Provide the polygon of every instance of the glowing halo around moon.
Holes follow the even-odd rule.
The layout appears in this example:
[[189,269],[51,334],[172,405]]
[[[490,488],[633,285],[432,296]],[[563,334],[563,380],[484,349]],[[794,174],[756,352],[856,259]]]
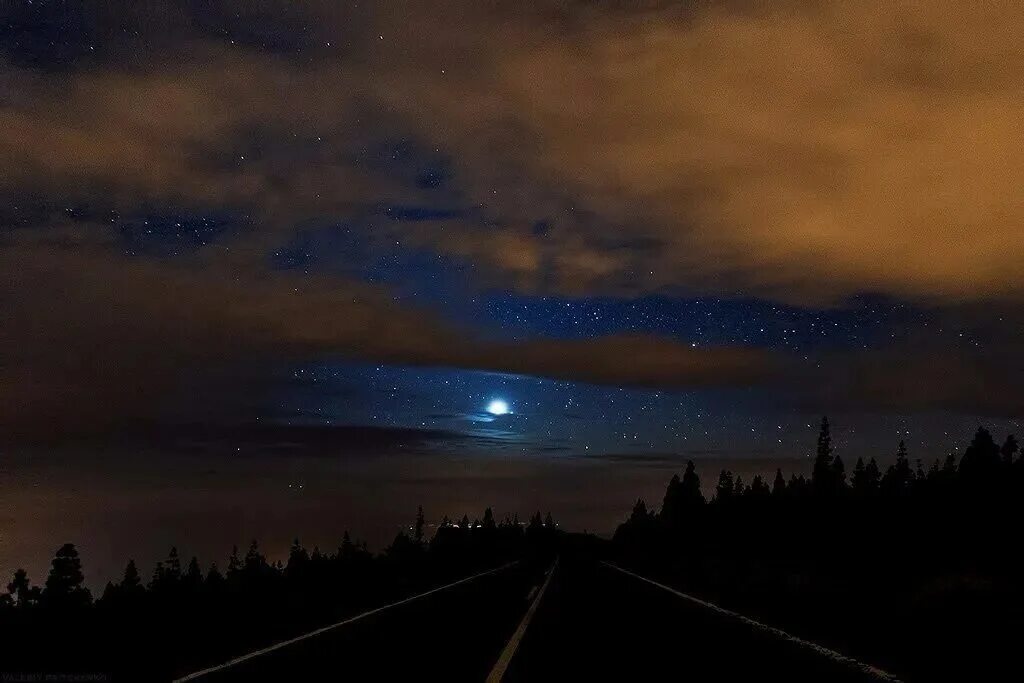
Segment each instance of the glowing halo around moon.
[[492,415],[497,416],[505,415],[510,413],[509,403],[502,399],[493,399],[486,405],[486,411]]

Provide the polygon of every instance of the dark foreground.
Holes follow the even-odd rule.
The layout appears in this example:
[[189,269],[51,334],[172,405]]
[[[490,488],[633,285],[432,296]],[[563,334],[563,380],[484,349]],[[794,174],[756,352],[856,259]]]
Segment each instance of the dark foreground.
[[486,681],[505,652],[505,681],[685,679],[695,681],[779,680],[796,681],[862,681],[881,680],[817,652],[685,600],[584,556],[562,556],[513,652],[509,644],[544,584],[550,564],[526,561],[408,603],[402,604],[309,638],[193,679],[200,681],[313,680],[342,677],[352,680],[407,680]]

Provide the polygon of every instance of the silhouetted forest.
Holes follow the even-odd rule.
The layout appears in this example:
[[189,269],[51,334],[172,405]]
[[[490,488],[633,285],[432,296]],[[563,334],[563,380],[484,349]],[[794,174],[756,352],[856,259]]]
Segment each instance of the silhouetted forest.
[[892,671],[909,680],[1006,680],[1024,629],[1024,550],[1020,544],[1024,509],[1024,458],[1013,435],[999,442],[980,427],[964,453],[926,463],[900,443],[884,468],[873,458],[857,460],[851,468],[833,451],[829,423],[823,418],[811,477],[776,472],[770,482],[758,475],[748,483],[724,469],[713,488],[703,488],[693,461],[669,482],[658,511],[640,499],[610,542],[560,531],[551,516],[536,514],[524,525],[515,517],[497,521],[489,508],[480,519],[442,520],[429,540],[423,512],[378,555],[345,534],[336,550],[306,549],[296,538],[286,562],[269,562],[255,541],[244,551],[234,548],[226,565],[202,566],[195,556],[186,561],[175,548],[145,576],[134,561],[94,599],[84,584],[82,561],[74,545],[59,547],[43,585],[36,585],[19,569],[0,597],[0,624],[5,670],[110,672],[122,680],[159,680],[194,670],[516,559],[549,561],[554,553],[611,559],[640,573]]
[[669,482],[658,512],[641,499],[614,535],[614,552],[620,562],[678,587],[917,680],[1005,680],[1017,648],[1024,629],[1024,551],[1021,546],[1024,506],[1024,458],[1013,434],[999,444],[985,428],[979,428],[964,453],[929,462],[914,457],[900,441],[893,462],[883,469],[874,458],[856,460],[852,468],[833,452],[828,418],[822,420],[811,477],[787,475],[779,469],[770,482],[758,475],[747,484],[728,470],[721,471],[709,501],[705,496],[693,461]]
[[480,519],[442,520],[428,541],[422,507],[408,531],[401,531],[382,553],[375,555],[346,532],[336,550],[307,549],[295,538],[287,562],[269,562],[254,540],[244,552],[235,546],[226,565],[203,567],[195,556],[186,561],[174,546],[146,578],[133,560],[128,560],[121,580],[108,583],[96,600],[84,583],[81,559],[73,543],[58,548],[43,586],[33,584],[24,570],[18,569],[0,599],[0,636],[4,645],[3,671],[96,672],[121,680],[166,680],[338,620],[514,560],[550,554],[559,532],[549,512],[545,518],[538,512],[524,525],[515,517],[497,521],[489,507]]

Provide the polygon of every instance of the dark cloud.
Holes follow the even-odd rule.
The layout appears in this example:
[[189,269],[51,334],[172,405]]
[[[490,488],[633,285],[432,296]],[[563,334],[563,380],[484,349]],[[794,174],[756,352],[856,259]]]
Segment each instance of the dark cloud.
[[665,339],[624,337],[504,344],[479,340],[471,330],[458,329],[431,314],[396,304],[386,291],[358,282],[293,272],[241,267],[206,254],[187,260],[125,259],[95,239],[96,229],[78,226],[20,238],[0,249],[0,270],[11,275],[0,289],[5,324],[0,335],[0,356],[5,358],[0,393],[4,425],[8,432],[100,431],[135,421],[241,421],[260,413],[262,399],[275,388],[273,370],[288,362],[314,358],[345,357],[392,363],[488,369],[601,383],[659,386],[700,386],[754,382],[766,371],[767,354],[737,349],[693,349]]

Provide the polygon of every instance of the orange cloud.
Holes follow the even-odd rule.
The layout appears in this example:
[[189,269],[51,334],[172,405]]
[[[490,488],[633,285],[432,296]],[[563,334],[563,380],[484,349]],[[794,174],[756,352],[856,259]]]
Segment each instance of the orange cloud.
[[[0,150],[9,160],[6,189],[49,187],[59,194],[94,186],[126,205],[143,200],[187,201],[252,209],[274,231],[304,217],[344,212],[359,202],[415,197],[417,191],[351,160],[352,149],[381,131],[414,130],[428,144],[453,156],[458,182],[496,225],[511,226],[495,239],[474,244],[473,226],[448,225],[424,236],[435,248],[489,263],[517,288],[557,287],[566,292],[690,289],[821,303],[867,290],[937,302],[1021,295],[1015,253],[1024,245],[1020,119],[1024,118],[1024,54],[1018,45],[1024,14],[1017,3],[985,3],[965,10],[944,5],[877,1],[861,3],[777,3],[764,8],[637,9],[565,8],[558,3],[485,12],[474,3],[411,4],[350,15],[316,2],[303,9],[326,47],[335,33],[346,36],[345,49],[324,47],[307,59],[288,59],[189,35],[190,58],[144,65],[134,71],[93,69],[54,84],[26,71],[8,70],[0,113]],[[520,232],[539,219],[552,227],[543,237]],[[625,242],[653,245],[641,253],[613,246]],[[256,130],[260,144],[242,144]],[[317,139],[318,153],[300,146]]]

